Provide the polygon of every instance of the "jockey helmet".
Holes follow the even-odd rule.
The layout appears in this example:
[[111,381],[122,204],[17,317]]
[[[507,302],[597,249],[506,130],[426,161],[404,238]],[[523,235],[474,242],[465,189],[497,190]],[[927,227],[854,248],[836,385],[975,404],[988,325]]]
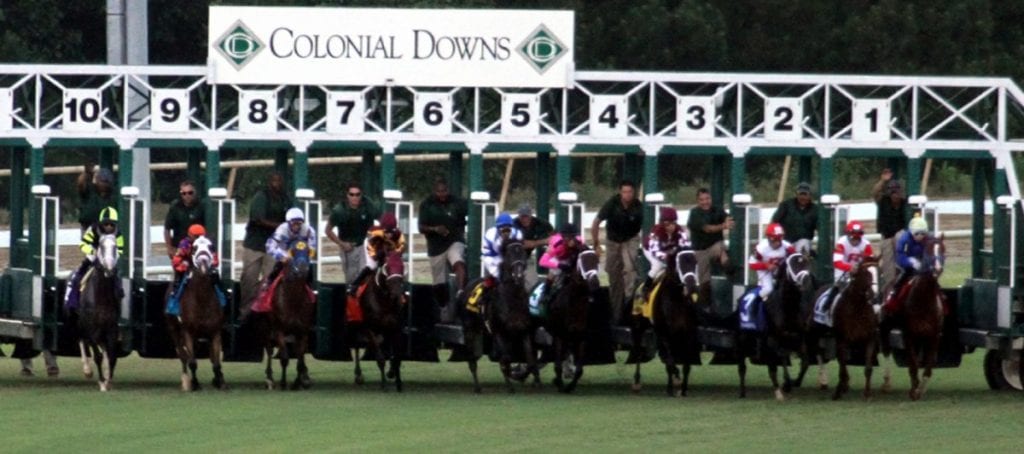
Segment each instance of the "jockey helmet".
[[564,236],[575,236],[579,234],[578,230],[575,224],[571,223],[566,223],[559,228],[558,233]]
[[915,216],[908,224],[908,230],[913,234],[923,233],[927,233],[929,229],[927,222],[925,219],[919,216]]
[[387,231],[391,231],[397,229],[397,220],[395,214],[390,212],[386,212],[381,216],[379,221],[381,228]]
[[187,234],[190,236],[197,237],[206,235],[206,231],[203,225],[199,224],[192,224],[188,229]]
[[507,213],[501,213],[496,220],[496,227],[500,228],[507,227],[512,227],[513,223],[512,217]]
[[286,214],[286,220],[289,222],[298,220],[299,221],[305,221],[304,213],[298,208],[290,208]]
[[779,223],[772,223],[767,226],[765,232],[765,236],[770,240],[781,240],[784,234],[784,231],[782,227]]
[[99,222],[102,224],[110,223],[115,225],[118,221],[118,214],[116,209],[112,207],[106,207],[100,211],[99,218]]
[[677,221],[678,217],[677,216],[677,211],[671,207],[665,206],[660,208],[659,216],[661,221]]
[[862,224],[860,221],[852,220],[846,224],[845,232],[850,235],[855,235],[859,236],[864,234],[864,229]]

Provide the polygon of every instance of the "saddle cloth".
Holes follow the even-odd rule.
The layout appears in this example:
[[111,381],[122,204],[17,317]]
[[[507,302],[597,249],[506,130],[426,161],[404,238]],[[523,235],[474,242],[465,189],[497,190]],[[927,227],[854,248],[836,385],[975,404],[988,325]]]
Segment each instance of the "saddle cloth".
[[642,316],[653,322],[653,304],[657,297],[663,280],[660,277],[656,282],[652,290],[645,296],[642,291],[638,291],[634,298],[633,305],[633,316]]
[[815,303],[814,310],[814,321],[828,327],[833,327],[833,314],[838,301],[833,301],[832,295],[836,292],[836,289],[831,288],[819,296]]
[[[277,287],[284,276],[284,273],[281,273],[267,286],[260,293],[256,298],[251,308],[252,312],[262,313],[271,312],[273,296]],[[313,290],[308,285],[304,285],[306,290],[311,304],[316,304],[316,296]]]
[[546,307],[543,305],[541,300],[543,296],[546,285],[546,281],[542,281],[535,285],[535,286],[531,292],[528,300],[530,315],[535,317],[546,318]]
[[358,288],[355,295],[346,295],[346,318],[349,323],[358,323],[363,321],[363,312],[359,301],[366,290],[368,286],[368,282],[364,280],[364,281]]
[[[184,289],[190,279],[190,275],[186,275],[181,280],[168,299],[165,309],[165,314],[173,316],[180,316],[180,300]],[[221,308],[225,307],[227,303],[226,297],[222,291],[218,286],[213,286],[218,299],[219,304]]]
[[479,314],[481,310],[481,303],[484,295],[487,289],[484,280],[482,280],[472,287],[468,293],[465,309],[470,312]]
[[740,298],[738,311],[739,319],[739,326],[741,330],[760,332],[764,332],[767,326],[767,317],[765,311],[765,305],[759,295],[760,290],[760,286],[756,286],[749,290]]

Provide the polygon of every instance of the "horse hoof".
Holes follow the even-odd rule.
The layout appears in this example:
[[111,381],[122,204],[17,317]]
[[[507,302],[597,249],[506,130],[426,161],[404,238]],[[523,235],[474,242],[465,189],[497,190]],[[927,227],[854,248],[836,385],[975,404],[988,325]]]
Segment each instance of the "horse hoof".
[[910,391],[910,399],[913,401],[918,401],[922,397],[922,393],[919,390],[915,389]]
[[825,391],[823,390],[828,390],[829,388],[827,384],[819,384],[819,390]]
[[683,394],[681,390],[675,390],[672,397],[678,398],[683,397]]
[[887,379],[883,383],[881,387],[882,393],[886,393],[890,392],[892,388],[891,381]]
[[105,392],[110,391],[112,387],[110,383],[105,382],[101,382],[100,381],[99,386],[101,392]]
[[198,380],[192,380],[191,383],[191,387],[193,391],[199,391],[201,390],[201,386]]
[[778,402],[782,402],[785,401],[785,395],[782,390],[778,389],[776,389],[774,393],[775,394],[775,398]]
[[478,394],[482,394],[482,388],[480,387],[475,387],[474,389],[474,393],[480,395]]
[[56,366],[52,366],[47,368],[47,376],[52,378],[56,378],[59,377],[60,371],[59,367]]
[[[93,377],[93,372],[90,370],[87,370],[83,371],[84,378],[88,379],[92,379]],[[32,376],[32,372],[30,370],[28,376]]]
[[275,384],[271,379],[270,381],[269,379],[265,381],[265,385],[267,390],[274,390],[275,386]]
[[639,393],[642,389],[642,384],[638,383],[635,383],[631,385],[631,389],[633,393]]
[[365,382],[365,380],[363,376],[361,375],[356,375],[354,381],[356,385],[363,385]]

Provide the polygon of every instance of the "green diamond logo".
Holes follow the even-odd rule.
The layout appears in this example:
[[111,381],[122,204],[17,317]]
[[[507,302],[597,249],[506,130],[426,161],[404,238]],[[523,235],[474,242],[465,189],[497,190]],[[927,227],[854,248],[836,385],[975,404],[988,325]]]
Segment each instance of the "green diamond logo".
[[531,64],[538,73],[542,74],[564,55],[568,53],[568,49],[545,25],[541,24],[532,32],[527,37],[524,41],[517,46],[516,50],[527,62]]
[[239,20],[234,23],[216,42],[216,50],[222,55],[234,66],[236,70],[240,70],[260,52],[267,46],[243,23]]

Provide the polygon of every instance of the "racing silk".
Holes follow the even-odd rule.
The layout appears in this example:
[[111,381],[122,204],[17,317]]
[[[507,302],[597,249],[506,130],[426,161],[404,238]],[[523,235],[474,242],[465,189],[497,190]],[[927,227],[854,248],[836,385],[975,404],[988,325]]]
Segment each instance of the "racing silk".
[[[482,257],[491,257],[500,258],[500,249],[503,241],[498,231],[498,227],[491,227],[484,234],[481,250]],[[518,228],[512,227],[509,238],[513,240],[522,241],[523,237],[522,233]]]
[[316,251],[317,247],[317,236],[315,230],[307,224],[304,223],[297,233],[292,233],[288,222],[284,222],[277,227],[274,232],[267,240],[265,246],[267,254],[271,255],[277,261],[281,261],[288,253],[289,249],[299,241],[305,241],[311,252]]
[[[80,249],[86,256],[90,256],[94,255],[95,249],[98,245],[99,239],[103,235],[100,229],[100,225],[97,223],[93,223],[84,233],[80,242]],[[115,229],[117,251],[119,256],[124,254],[124,239],[119,229]]]
[[762,239],[756,246],[754,252],[748,261],[750,269],[758,271],[759,275],[763,272],[768,272],[768,265],[773,263],[777,265],[780,263],[789,255],[796,252],[794,247],[788,242],[782,239],[780,247],[772,249],[767,239]]
[[[172,266],[174,270],[180,273],[183,273],[188,271],[192,264],[192,241],[187,236],[179,242],[176,253],[172,259]],[[219,259],[218,255],[214,250],[212,258],[212,265],[216,268],[219,264]]]
[[679,225],[675,231],[671,236],[666,232],[663,226],[659,224],[653,228],[647,240],[647,246],[648,250],[653,257],[663,262],[667,259],[667,251],[674,247],[678,250],[691,248],[691,244],[688,233]]
[[[556,233],[549,238],[547,249],[539,261],[540,266],[549,269],[557,269],[561,263],[565,262],[569,259],[572,252],[566,245],[562,235]],[[577,235],[576,239],[579,249],[585,248],[582,236]]]
[[844,236],[839,239],[835,246],[833,254],[833,261],[835,278],[838,279],[842,274],[850,271],[854,263],[859,261],[866,257],[874,255],[871,245],[866,239],[862,238],[859,244],[855,246],[850,243],[849,236]]
[[378,252],[378,248],[384,246],[386,250],[394,253],[403,254],[406,246],[406,242],[404,234],[400,230],[396,230],[397,240],[387,234],[384,229],[378,226],[375,226],[369,229],[365,242],[365,247],[367,256],[373,258],[377,257]]
[[903,231],[902,235],[900,235],[897,241],[895,254],[896,258],[896,264],[905,271],[909,271],[913,272],[913,266],[910,259],[915,258],[922,262],[925,251],[924,243],[916,241],[910,231]]

